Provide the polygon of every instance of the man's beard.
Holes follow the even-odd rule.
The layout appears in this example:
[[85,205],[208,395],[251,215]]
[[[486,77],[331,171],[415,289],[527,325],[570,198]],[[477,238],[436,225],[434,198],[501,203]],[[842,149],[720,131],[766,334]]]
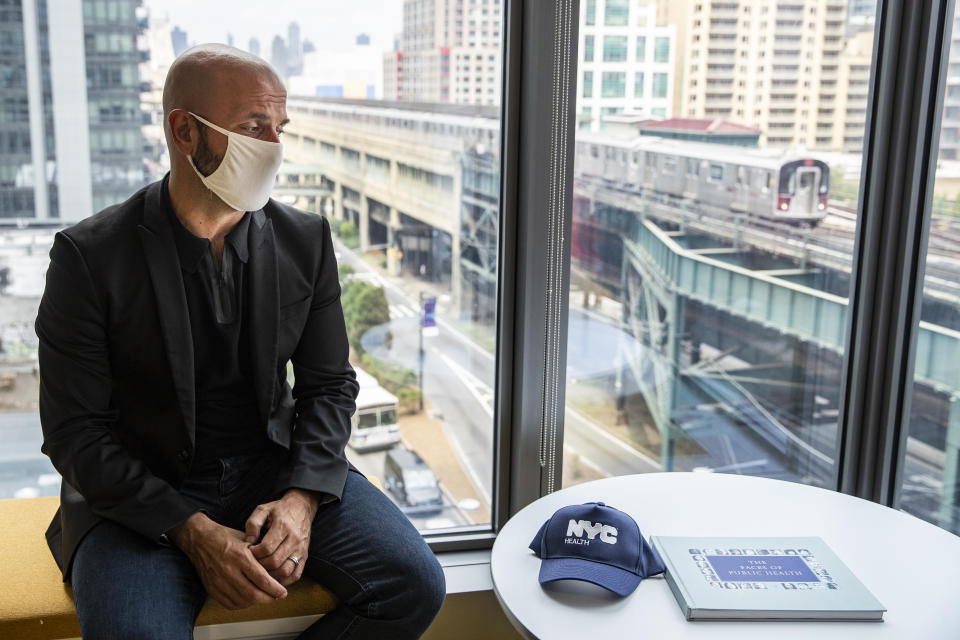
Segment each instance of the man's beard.
[[200,174],[207,177],[213,173],[220,165],[223,159],[223,155],[218,155],[212,152],[207,143],[206,136],[207,127],[198,121],[198,145],[196,151],[193,155],[193,160],[196,167]]

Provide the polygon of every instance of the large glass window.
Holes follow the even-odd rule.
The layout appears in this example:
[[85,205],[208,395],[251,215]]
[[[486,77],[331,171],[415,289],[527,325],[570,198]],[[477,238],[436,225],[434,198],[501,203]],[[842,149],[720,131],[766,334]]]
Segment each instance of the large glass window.
[[606,98],[619,98],[625,96],[626,80],[626,72],[613,72],[603,71],[602,76],[601,97]]
[[[391,447],[413,449],[442,488],[443,504],[427,512],[406,503],[403,495],[389,494],[423,532],[489,523],[493,467],[493,385],[498,272],[501,54],[502,12],[495,1],[470,30],[449,29],[442,12],[426,11],[427,2],[381,1],[374,12],[345,5],[327,11],[284,0],[266,6],[247,1],[195,3],[189,7],[173,0],[84,1],[75,21],[52,20],[53,3],[45,1],[30,39],[20,11],[0,9],[0,43],[17,43],[0,56],[3,97],[0,106],[0,219],[20,219],[0,230],[0,498],[57,495],[60,479],[40,449],[42,435],[37,410],[37,339],[32,329],[54,232],[128,198],[136,190],[163,177],[171,164],[164,137],[161,98],[164,79],[171,62],[193,42],[229,43],[269,61],[288,87],[284,156],[273,199],[329,220],[334,233],[351,359],[362,384],[346,456],[362,471],[388,485],[384,458]],[[69,60],[84,60],[87,76],[73,74]],[[42,62],[38,70],[26,64],[29,55]],[[77,113],[87,118],[77,130]]]
[[960,109],[960,13],[953,20],[951,52],[946,75],[947,87],[943,109],[935,183],[919,320],[916,331],[916,352],[907,440],[901,462],[897,507],[960,535],[960,223],[960,163],[957,159],[960,146]]
[[629,20],[630,0],[605,0],[604,26],[626,26]]
[[652,90],[652,96],[655,98],[667,98],[668,80],[668,74],[660,72],[653,73]]
[[670,38],[666,37],[655,37],[654,57],[654,61],[664,63],[669,62],[670,48]]
[[582,96],[585,98],[589,98],[593,96],[593,71],[583,71],[582,90]]
[[605,36],[603,42],[603,62],[621,62],[627,60],[627,36]]
[[[677,64],[648,71],[650,88],[644,93],[637,69],[630,109],[655,117],[683,116],[665,131],[657,122],[579,129],[575,146],[563,481],[566,485],[612,475],[675,470],[762,475],[833,488],[835,484],[840,393],[863,133],[874,27],[865,21],[848,24],[836,3],[804,4],[802,24],[785,27],[778,16],[797,13],[793,4],[696,2],[691,12],[660,12],[655,29],[674,27],[677,39],[654,35],[652,58],[644,56],[646,27],[629,21],[628,36],[635,38],[637,61]],[[770,77],[770,60],[794,67]],[[605,89],[614,79],[600,62],[591,68],[603,74]]]
[[[584,52],[579,77],[574,172],[563,484],[613,475],[668,470],[755,474],[830,487],[835,480],[848,298],[873,44],[873,2],[807,3],[797,21],[798,3],[740,2],[655,3],[583,0]],[[81,20],[55,29],[74,29],[82,38],[51,36],[48,0],[39,0],[37,37],[24,38],[25,23],[16,9],[0,16],[0,223],[0,343],[0,498],[57,494],[60,478],[39,451],[35,318],[53,232],[121,200],[164,174],[170,162],[162,130],[160,92],[168,64],[192,42],[230,42],[273,63],[289,86],[289,123],[275,199],[328,218],[334,230],[353,364],[366,380],[355,420],[348,455],[363,472],[383,478],[385,448],[366,446],[359,436],[381,430],[422,457],[444,492],[443,508],[426,515],[393,497],[423,531],[489,523],[493,468],[493,399],[499,227],[499,123],[502,11],[495,9],[463,31],[428,1],[395,0],[373,20],[364,11],[310,12],[291,0],[282,0],[268,12],[229,2],[196,3],[188,13],[175,0],[84,1]],[[897,507],[960,533],[960,393],[957,304],[960,173],[960,83],[950,60],[907,436]],[[81,73],[65,73],[68,59],[84,60]],[[27,55],[41,63],[35,78],[28,76]],[[76,113],[87,118],[87,127],[75,128]]]

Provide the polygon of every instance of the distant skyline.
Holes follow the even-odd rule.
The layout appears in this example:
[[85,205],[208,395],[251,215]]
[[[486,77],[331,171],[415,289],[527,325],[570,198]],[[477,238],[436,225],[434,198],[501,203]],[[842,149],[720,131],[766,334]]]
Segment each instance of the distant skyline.
[[[357,35],[364,33],[370,36],[370,46],[386,52],[393,48],[394,36],[402,30],[402,14],[403,0],[355,0],[347,4],[339,0],[276,0],[268,5],[247,0],[208,0],[201,3],[194,0],[145,0],[144,6],[153,18],[168,18],[171,23],[186,31],[189,44],[209,42],[227,43],[228,33],[241,48],[254,37],[262,44],[271,42],[275,35],[286,37],[289,24],[294,21],[299,22],[301,37],[312,41],[317,48],[323,50],[349,50],[354,46]],[[261,48],[261,55],[268,54]]]

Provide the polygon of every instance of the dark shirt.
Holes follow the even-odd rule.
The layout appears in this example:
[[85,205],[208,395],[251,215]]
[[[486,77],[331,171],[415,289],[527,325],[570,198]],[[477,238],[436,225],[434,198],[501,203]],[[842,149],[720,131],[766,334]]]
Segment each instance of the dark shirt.
[[193,469],[204,469],[216,464],[217,458],[264,451],[276,447],[268,439],[260,421],[252,373],[247,289],[248,235],[251,213],[247,211],[225,238],[222,265],[218,265],[210,240],[193,235],[178,219],[171,204],[166,177],[162,186],[163,197],[173,232],[183,278],[193,343],[196,398],[196,445]]

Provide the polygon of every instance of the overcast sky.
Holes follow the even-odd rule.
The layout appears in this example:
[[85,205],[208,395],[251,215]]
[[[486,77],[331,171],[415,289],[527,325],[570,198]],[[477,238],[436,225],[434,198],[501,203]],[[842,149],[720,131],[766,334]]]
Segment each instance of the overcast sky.
[[294,20],[301,26],[301,39],[311,39],[319,49],[344,49],[352,45],[357,34],[366,32],[371,38],[371,46],[384,51],[392,49],[394,36],[402,30],[402,0],[145,0],[144,5],[152,16],[167,16],[171,23],[187,31],[189,43],[216,42],[226,43],[227,33],[233,33],[235,46],[246,49],[250,37],[258,37],[261,45],[261,55],[269,59],[270,46],[274,36],[279,34],[286,40],[288,24]]

